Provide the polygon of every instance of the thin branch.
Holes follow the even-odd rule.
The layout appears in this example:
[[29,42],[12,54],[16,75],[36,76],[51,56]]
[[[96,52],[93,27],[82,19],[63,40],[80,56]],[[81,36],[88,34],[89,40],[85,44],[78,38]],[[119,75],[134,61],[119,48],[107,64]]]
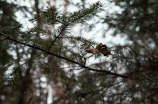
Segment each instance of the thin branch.
[[67,58],[53,53],[49,51],[43,49],[39,47],[35,46],[25,43],[24,43],[21,41],[19,41],[6,35],[7,34],[0,33],[0,35],[4,36],[8,39],[15,42],[29,47],[42,51],[46,53],[54,56],[65,60],[71,62],[80,66],[81,67],[91,71],[99,72],[104,73],[118,77],[124,78],[128,78],[128,76],[123,75],[115,73],[113,73],[109,71],[103,70],[99,70],[88,67],[84,65],[73,60]]
[[158,91],[155,91],[155,92],[146,97],[142,100],[140,101],[143,102],[144,102],[144,100],[148,99],[154,95],[154,94],[158,93]]
[[157,56],[153,54],[153,53],[148,46],[144,43],[138,43],[138,42],[134,40],[135,43],[142,47],[152,56],[151,58],[152,60],[152,57],[156,59],[157,59]]
[[66,25],[66,24],[58,19],[53,18],[55,19],[53,20],[55,20],[62,24]]
[[[131,21],[141,21],[146,20],[151,21],[156,20],[158,19],[152,18],[126,18],[126,20]],[[119,19],[116,18],[110,19],[101,18],[105,21],[104,22],[117,21],[121,22],[123,20],[121,18]]]
[[68,24],[64,25],[64,26],[60,32],[56,38],[55,36],[55,38],[51,44],[50,45],[48,49],[50,52],[50,50],[52,46],[55,42],[60,36],[63,32],[65,29],[69,24]]
[[30,59],[24,62],[23,65],[27,63],[37,57],[41,55],[42,54],[43,54],[43,52],[36,55]]

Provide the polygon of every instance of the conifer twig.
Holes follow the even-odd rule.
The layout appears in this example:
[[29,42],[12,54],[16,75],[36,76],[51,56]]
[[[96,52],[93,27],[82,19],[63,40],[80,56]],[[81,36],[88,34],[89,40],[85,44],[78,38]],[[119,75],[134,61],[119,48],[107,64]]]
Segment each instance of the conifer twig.
[[10,40],[23,45],[36,49],[42,51],[46,53],[54,56],[65,60],[71,62],[80,66],[81,67],[91,71],[99,72],[104,73],[118,77],[125,78],[130,78],[127,76],[119,74],[104,70],[99,70],[91,68],[86,66],[81,63],[79,63],[75,61],[70,59],[56,54],[49,51],[43,49],[39,47],[25,43],[21,41],[19,41],[13,38],[8,36],[5,34],[0,32],[0,35],[5,37]]
[[50,52],[50,50],[52,46],[55,42],[60,36],[68,25],[68,24],[64,25],[63,26],[63,27],[59,34],[57,35],[59,36],[56,36],[52,43],[50,45],[48,49]]

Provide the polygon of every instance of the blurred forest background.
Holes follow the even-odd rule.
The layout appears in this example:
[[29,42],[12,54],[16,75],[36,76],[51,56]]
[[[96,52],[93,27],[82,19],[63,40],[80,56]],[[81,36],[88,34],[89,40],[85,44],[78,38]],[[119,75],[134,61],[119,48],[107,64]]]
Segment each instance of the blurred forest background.
[[157,48],[158,44],[158,0],[104,0],[54,0],[0,0],[0,104],[81,104],[124,104],[128,103],[133,104],[158,104],[158,99],[158,52]]

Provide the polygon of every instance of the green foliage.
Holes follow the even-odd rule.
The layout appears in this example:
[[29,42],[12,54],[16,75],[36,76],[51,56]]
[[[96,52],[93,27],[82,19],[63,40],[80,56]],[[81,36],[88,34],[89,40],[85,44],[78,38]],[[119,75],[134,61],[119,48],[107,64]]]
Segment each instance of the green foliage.
[[1,56],[0,61],[0,65],[5,66],[6,63],[10,63],[9,62],[11,59],[11,55],[7,54],[9,53],[7,52],[5,47],[0,47],[1,48],[0,53],[0,58]]
[[[19,99],[19,104],[32,100],[36,95],[37,99],[33,103],[41,103],[46,102],[45,98],[41,98],[49,93],[41,93],[46,90],[42,85],[46,84],[51,85],[53,82],[53,88],[60,88],[54,95],[53,104],[64,103],[68,103],[73,104],[77,103],[82,104],[121,103],[126,103],[129,101],[132,103],[143,103],[141,102],[149,103],[158,102],[157,93],[158,72],[157,70],[158,66],[157,51],[157,15],[158,9],[154,1],[152,0],[145,1],[141,0],[128,1],[124,0],[114,0],[114,4],[122,8],[122,12],[111,14],[107,12],[107,14],[103,11],[101,2],[97,2],[93,4],[88,8],[81,9],[72,13],[61,14],[56,7],[51,7],[37,13],[30,21],[36,24],[33,28],[31,28],[26,31],[21,31],[22,26],[15,18],[15,10],[29,10],[23,7],[23,9],[12,3],[8,3],[7,1],[0,1],[0,10],[3,18],[0,18],[0,44],[0,68],[4,70],[0,70],[0,82],[2,91],[0,91],[0,97],[4,92],[6,99],[2,101],[5,103],[9,99]],[[70,35],[71,31],[76,24],[84,24],[101,11],[105,16],[97,17],[99,21],[97,23],[91,24],[89,28],[95,27],[97,25],[95,24],[108,25],[108,30],[113,29],[114,31],[113,36],[120,34],[127,37],[127,41],[124,46],[117,45],[110,47],[106,44],[98,43],[80,36]],[[46,28],[44,28],[49,25],[54,26],[53,31]],[[39,1],[35,0],[36,7],[36,11],[40,10],[37,5]],[[9,97],[10,92],[15,97]],[[42,82],[43,75],[46,80]],[[49,36],[46,38],[43,36]],[[91,61],[94,61],[92,65]]]
[[98,13],[100,6],[101,8],[101,4],[102,3],[98,2],[93,4],[90,6],[90,8],[83,9],[73,13],[67,13],[69,14],[68,16],[64,15],[63,16],[59,13],[55,7],[53,7],[49,8],[44,11],[43,10],[40,14],[40,16],[35,15],[33,19],[30,20],[32,21],[40,21],[40,25],[43,21],[43,23],[48,24],[52,24],[52,25],[57,23],[61,23],[65,25],[71,25],[75,23],[82,23],[86,21],[87,20],[88,20],[97,13]]

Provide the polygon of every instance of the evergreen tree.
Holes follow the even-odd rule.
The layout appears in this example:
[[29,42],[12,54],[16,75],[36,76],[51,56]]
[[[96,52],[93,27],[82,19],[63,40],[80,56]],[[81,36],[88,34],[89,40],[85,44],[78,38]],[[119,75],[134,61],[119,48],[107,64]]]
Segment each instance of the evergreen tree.
[[121,8],[122,12],[111,15],[107,14],[108,16],[102,20],[104,20],[103,24],[104,23],[108,23],[109,24],[109,28],[113,28],[115,31],[112,35],[122,34],[122,36],[127,36],[127,40],[126,45],[130,45],[133,47],[132,50],[136,51],[137,54],[136,57],[128,58],[120,57],[126,69],[127,75],[133,79],[128,80],[128,85],[129,83],[130,87],[127,87],[128,92],[125,93],[127,99],[127,95],[129,97],[129,101],[135,103],[155,103],[158,101],[157,96],[157,71],[158,67],[157,52],[157,28],[156,30],[157,24],[157,11],[158,7],[157,5],[157,1],[153,0],[146,0],[148,1],[140,0],[131,0],[127,1],[123,0],[115,0],[115,4]]
[[[2,0],[0,2],[0,47],[0,95],[0,102],[5,104],[16,103],[20,104],[31,103],[35,104],[38,103],[46,103],[50,93],[53,93],[52,104],[88,104],[121,103],[154,103],[158,102],[157,93],[157,70],[158,66],[157,57],[157,25],[157,2],[154,0],[142,1],[144,0],[120,0],[110,1],[121,8],[119,12],[111,14],[106,11],[104,3],[98,2],[91,4],[88,8],[85,4],[86,0],[81,0],[82,5],[74,5],[80,7],[80,10],[73,12],[67,12],[67,7],[69,4],[73,5],[72,1],[65,0],[65,7],[63,13],[58,10],[56,6],[50,6],[46,9],[41,9],[39,0],[34,0],[33,11],[30,11],[27,7],[18,5]],[[112,48],[108,44],[98,43],[80,36],[73,35],[71,31],[76,24],[81,24],[85,25],[89,28],[89,32],[93,30],[97,24],[101,24],[103,28],[98,31],[106,31],[112,29],[114,29],[113,36],[116,36],[120,34],[127,37],[127,40],[123,46],[115,44]],[[30,20],[35,27],[23,30],[22,31],[23,26],[17,20],[15,16],[16,11],[23,11],[23,14],[35,12],[35,15]],[[94,17],[98,19],[98,20],[87,26],[85,23]],[[49,92],[47,85],[51,86],[54,92]],[[103,27],[108,24],[108,29]],[[91,63],[92,59],[96,62]],[[98,15],[98,13],[102,13],[102,15]],[[51,29],[47,27],[52,26]]]

